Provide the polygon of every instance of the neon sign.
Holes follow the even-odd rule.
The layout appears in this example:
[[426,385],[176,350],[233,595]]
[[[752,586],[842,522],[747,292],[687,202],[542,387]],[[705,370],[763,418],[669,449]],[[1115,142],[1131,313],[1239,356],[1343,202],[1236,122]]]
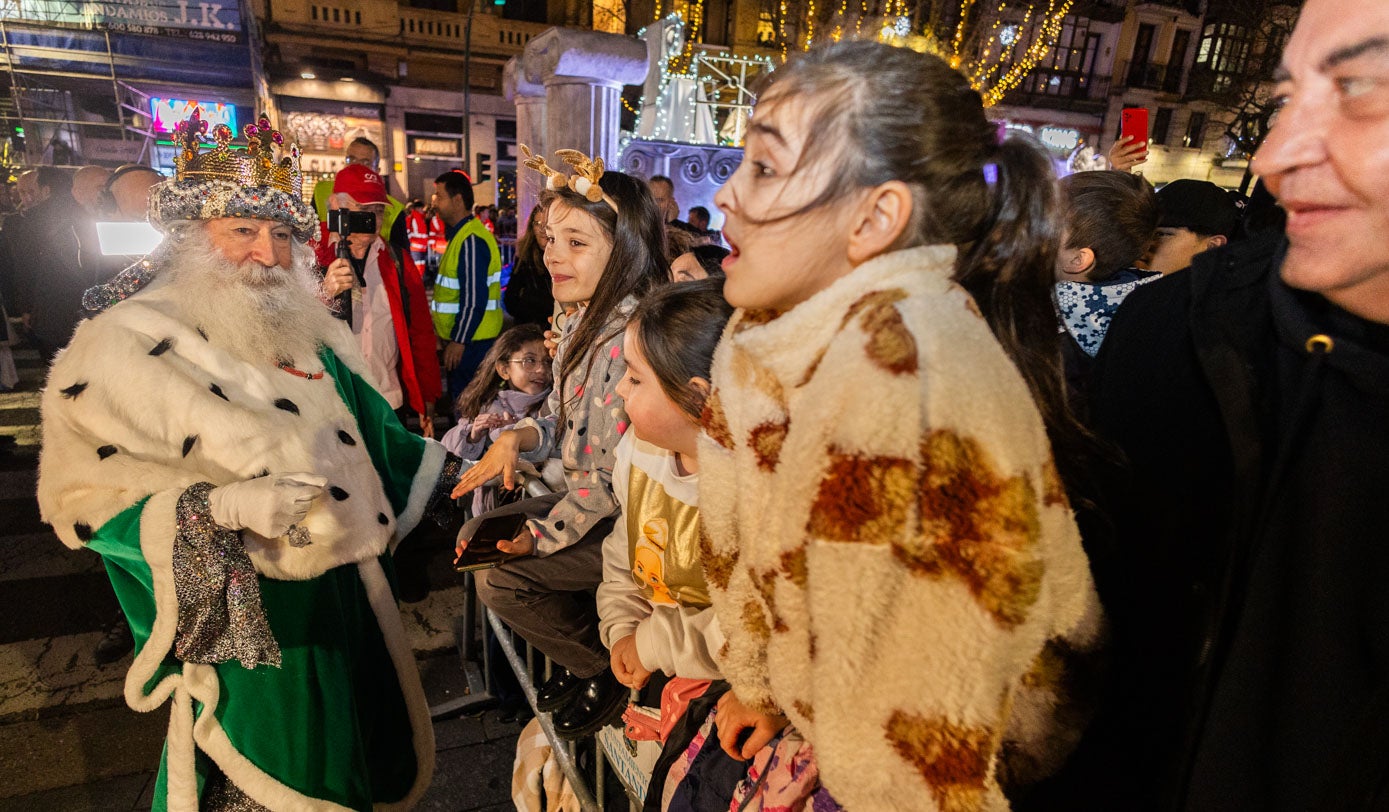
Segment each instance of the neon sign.
[[159,133],[171,133],[175,131],[177,123],[190,117],[195,108],[201,108],[201,120],[208,122],[209,130],[219,124],[227,124],[234,133],[238,133],[236,110],[234,105],[225,103],[152,97],[150,103],[153,131]]

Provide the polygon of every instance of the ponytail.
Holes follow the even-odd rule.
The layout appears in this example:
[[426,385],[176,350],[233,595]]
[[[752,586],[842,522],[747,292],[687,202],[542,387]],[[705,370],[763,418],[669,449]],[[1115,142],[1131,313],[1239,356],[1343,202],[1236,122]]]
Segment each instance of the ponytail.
[[1112,461],[1112,457],[1073,412],[1067,401],[1056,315],[1052,302],[1056,258],[1061,242],[1060,195],[1048,158],[1040,151],[1017,139],[1008,139],[998,146],[982,171],[993,201],[992,215],[983,225],[983,233],[972,243],[962,247],[953,278],[972,295],[995,336],[1026,382],[1045,424],[1057,468],[1074,504],[1087,507],[1098,460]]

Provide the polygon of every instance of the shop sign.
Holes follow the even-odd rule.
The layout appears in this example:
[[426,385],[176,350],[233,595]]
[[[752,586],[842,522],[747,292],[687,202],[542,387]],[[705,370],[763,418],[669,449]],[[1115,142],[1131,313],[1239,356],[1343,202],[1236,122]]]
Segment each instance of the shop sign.
[[455,158],[461,156],[461,148],[459,139],[447,139],[410,136],[410,155]]
[[1056,151],[1069,154],[1081,143],[1081,135],[1078,130],[1052,126],[1042,126],[1038,132],[1039,139],[1048,147]]
[[202,0],[114,0],[79,2],[68,0],[27,0],[18,4],[10,16],[14,19],[102,28],[125,33],[173,36],[206,41],[237,43],[242,41],[240,3],[236,0],[213,2]]

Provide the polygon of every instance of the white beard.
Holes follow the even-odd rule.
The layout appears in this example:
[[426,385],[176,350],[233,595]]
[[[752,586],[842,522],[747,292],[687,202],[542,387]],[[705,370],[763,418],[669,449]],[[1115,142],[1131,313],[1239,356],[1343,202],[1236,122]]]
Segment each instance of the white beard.
[[315,259],[310,247],[295,242],[292,246],[292,267],[266,266],[252,260],[235,267],[217,250],[199,226],[185,229],[179,237],[170,236],[171,244],[156,282],[179,302],[184,312],[214,343],[250,363],[290,363],[302,367],[313,364],[320,345],[325,343],[330,331],[342,328],[318,296],[320,284],[314,271]]

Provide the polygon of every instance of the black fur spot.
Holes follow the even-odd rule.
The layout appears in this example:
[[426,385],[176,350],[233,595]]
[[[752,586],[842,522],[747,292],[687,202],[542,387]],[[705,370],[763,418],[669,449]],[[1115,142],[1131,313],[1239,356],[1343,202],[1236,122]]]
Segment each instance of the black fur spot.
[[97,449],[98,457],[103,460],[117,453],[119,449],[114,445],[105,445]]
[[161,355],[172,347],[173,342],[172,338],[164,338],[155,345],[148,353],[151,356],[157,356]]
[[329,486],[329,492],[334,499],[338,501],[346,500],[350,495],[347,491],[337,486]]
[[354,446],[357,444],[355,439],[350,434],[343,430],[338,430],[337,435],[341,442],[350,446]]
[[575,427],[572,420],[568,420],[567,423],[567,428],[571,430]]
[[82,542],[90,541],[93,537],[94,533],[90,525],[78,522],[74,524],[73,528],[76,535]]
[[578,428],[577,435],[581,437],[585,435],[587,430],[586,426]]
[[207,334],[204,329],[200,325],[196,329],[197,333],[205,340],[209,340]]
[[263,468],[261,472],[258,475],[258,477],[262,477],[269,476],[270,472],[268,468]]
[[229,398],[224,393],[220,387],[216,383],[212,383],[209,388],[212,393],[225,401],[229,402]]
[[182,456],[186,458],[199,438],[199,435],[190,435],[184,439],[182,446]]
[[562,520],[560,520],[555,523],[555,529],[558,531],[563,531],[565,527],[565,522]]
[[79,382],[59,391],[65,399],[76,399],[88,386],[88,382]]
[[604,379],[604,383],[606,383],[610,382],[611,378],[611,373],[606,373]]
[[278,408],[292,413],[296,415],[300,415],[300,411],[297,405],[291,400],[285,398],[281,398],[274,401],[274,405]]
[[377,518],[378,523],[382,525],[386,525],[389,523],[389,519],[387,517],[384,513],[378,513]]

